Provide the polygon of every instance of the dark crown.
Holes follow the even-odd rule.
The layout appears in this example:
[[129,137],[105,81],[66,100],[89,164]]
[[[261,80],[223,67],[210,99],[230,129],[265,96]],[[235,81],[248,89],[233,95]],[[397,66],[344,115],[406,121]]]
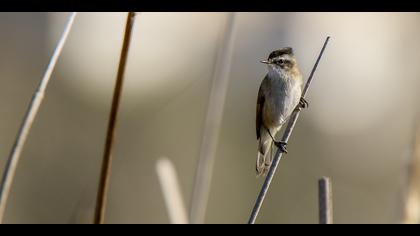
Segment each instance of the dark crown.
[[270,53],[269,57],[267,58],[270,59],[275,58],[285,54],[288,55],[293,55],[293,49],[290,47],[283,47],[285,48],[281,48]]

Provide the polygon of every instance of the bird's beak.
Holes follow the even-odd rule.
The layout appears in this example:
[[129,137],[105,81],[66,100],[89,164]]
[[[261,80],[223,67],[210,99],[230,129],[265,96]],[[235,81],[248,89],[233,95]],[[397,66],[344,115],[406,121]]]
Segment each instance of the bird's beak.
[[271,64],[269,61],[263,60],[259,62],[266,64]]

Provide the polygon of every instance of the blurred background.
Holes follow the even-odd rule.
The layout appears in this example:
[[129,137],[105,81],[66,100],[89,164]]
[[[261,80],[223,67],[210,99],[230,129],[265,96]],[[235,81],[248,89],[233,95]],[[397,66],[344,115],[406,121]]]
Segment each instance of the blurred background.
[[[266,66],[258,62],[275,49],[287,46],[293,47],[302,72],[307,79],[326,36],[332,37],[308,94],[309,108],[303,111],[288,145],[289,152],[281,162],[256,223],[318,223],[318,178],[329,175],[333,182],[335,223],[399,223],[402,196],[405,190],[407,170],[411,158],[416,120],[419,114],[420,58],[420,13],[235,13],[230,70],[220,132],[218,136],[213,174],[205,223],[246,223],[264,179],[255,177],[256,142],[255,125],[255,111],[258,88],[266,72]],[[166,157],[172,161],[178,173],[182,196],[186,205],[190,203],[218,52],[229,13],[142,13],[137,15],[128,63],[117,133],[107,212],[106,223],[170,223],[155,168],[158,158]],[[25,147],[14,182],[5,217],[5,223],[88,223],[92,220],[108,118],[126,17],[126,13],[80,13],[77,17],[47,91],[45,99]],[[0,167],[2,172],[27,106],[63,30],[69,13],[0,13],[0,112]]]

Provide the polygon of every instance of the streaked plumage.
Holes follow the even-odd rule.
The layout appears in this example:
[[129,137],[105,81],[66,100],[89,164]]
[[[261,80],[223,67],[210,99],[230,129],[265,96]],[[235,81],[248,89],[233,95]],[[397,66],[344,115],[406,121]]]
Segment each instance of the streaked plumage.
[[292,48],[286,47],[272,52],[264,63],[268,64],[268,72],[261,84],[258,94],[256,116],[256,130],[258,142],[258,150],[256,168],[258,176],[267,174],[272,162],[272,155],[271,150],[273,141],[270,134],[275,138],[277,133],[299,103],[302,91],[302,77],[297,65]]

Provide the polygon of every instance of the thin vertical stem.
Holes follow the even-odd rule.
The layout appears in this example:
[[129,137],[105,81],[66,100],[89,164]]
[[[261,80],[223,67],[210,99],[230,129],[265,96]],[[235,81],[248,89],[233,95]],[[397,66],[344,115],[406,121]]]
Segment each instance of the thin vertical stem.
[[104,153],[99,186],[97,195],[97,199],[95,211],[94,222],[96,224],[104,224],[106,206],[111,170],[112,158],[112,154],[115,134],[115,130],[117,122],[118,114],[122,91],[125,71],[128,53],[130,44],[133,25],[134,24],[135,14],[134,12],[129,12],[127,16],[125,31],[118,69],[116,81],[110,114]]
[[10,193],[11,187],[22,152],[23,148],[31,129],[33,123],[41,105],[45,94],[46,89],[63,48],[73,25],[77,13],[73,12],[69,17],[67,23],[59,41],[55,49],[45,72],[34,94],[27,110],[13,146],[9,156],[1,182],[0,193],[0,223],[3,222],[4,215],[8,198]]
[[182,196],[181,192],[181,188],[178,180],[178,176],[176,172],[175,168],[173,164],[169,159],[165,158],[160,158],[156,164],[156,169],[165,202],[170,221],[173,224],[188,224],[188,220],[187,213]]
[[[260,192],[258,196],[250,217],[248,223],[249,224],[254,224],[255,222],[270,185],[273,178],[278,165],[282,157],[283,153],[280,149],[277,149],[274,159]],[[289,139],[294,128],[300,113],[300,109],[293,112],[290,118],[287,126],[282,137],[282,141],[287,143]],[[320,53],[312,70],[304,88],[302,92],[302,97],[305,97],[308,89],[312,81],[314,73],[316,69],[326,47],[329,41],[330,37],[328,36],[325,41]]]
[[217,56],[216,63],[214,70],[212,87],[210,93],[209,101],[206,118],[204,126],[203,137],[201,143],[200,154],[197,166],[194,186],[191,200],[190,215],[190,222],[194,224],[199,224],[204,222],[205,214],[210,188],[216,151],[220,130],[223,115],[225,99],[229,82],[229,76],[233,49],[234,35],[234,25],[235,13],[229,13],[227,20],[225,29],[222,35],[222,39]]
[[408,174],[407,189],[405,195],[402,219],[401,223],[408,224],[420,224],[420,121],[417,125],[411,162],[409,166]]
[[332,190],[332,186],[330,178],[326,177],[324,177],[319,180],[319,223],[322,224],[332,224],[333,222],[333,203]]

